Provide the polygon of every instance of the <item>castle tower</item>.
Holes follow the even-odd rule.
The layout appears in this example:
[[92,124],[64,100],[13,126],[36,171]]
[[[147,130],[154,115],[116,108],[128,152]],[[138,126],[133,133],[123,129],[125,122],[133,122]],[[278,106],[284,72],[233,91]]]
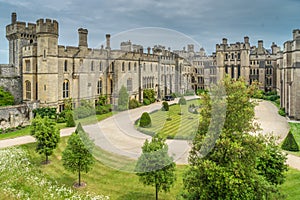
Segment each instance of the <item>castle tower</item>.
[[11,24],[7,25],[6,28],[6,37],[9,42],[9,64],[13,64],[16,68],[16,73],[19,75],[23,74],[22,73],[22,48],[23,46],[28,44],[33,43],[36,41],[36,25],[31,23],[26,24],[25,22],[21,22],[17,21],[17,15],[16,13],[12,13],[11,18]]
[[37,71],[36,90],[36,94],[40,94],[37,97],[41,104],[48,104],[52,102],[57,102],[59,95],[59,91],[63,89],[61,85],[64,83],[59,83],[58,74],[58,22],[54,20],[46,19],[39,19],[36,23],[37,47]]

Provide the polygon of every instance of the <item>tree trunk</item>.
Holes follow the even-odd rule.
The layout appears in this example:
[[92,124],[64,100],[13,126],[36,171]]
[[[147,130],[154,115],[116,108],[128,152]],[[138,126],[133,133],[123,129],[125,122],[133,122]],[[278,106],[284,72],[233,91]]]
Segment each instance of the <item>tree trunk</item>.
[[79,165],[78,177],[79,183],[78,182],[79,186],[81,186],[81,173],[80,175],[81,170],[81,166]]
[[156,191],[156,200],[158,200],[158,184],[156,182],[156,187],[155,185]]

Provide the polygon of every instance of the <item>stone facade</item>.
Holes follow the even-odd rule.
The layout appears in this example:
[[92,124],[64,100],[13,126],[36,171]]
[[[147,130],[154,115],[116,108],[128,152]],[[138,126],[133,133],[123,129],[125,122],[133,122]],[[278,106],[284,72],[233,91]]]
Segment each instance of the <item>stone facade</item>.
[[250,84],[254,81],[258,81],[260,84],[260,89],[267,91],[277,90],[276,72],[277,68],[277,60],[280,56],[279,52],[280,50],[278,46],[273,43],[272,50],[268,50],[264,48],[262,39],[258,41],[258,47],[250,45],[249,41],[249,37],[244,37],[244,42],[237,42],[234,44],[228,44],[226,38],[223,39],[222,43],[216,45],[216,62],[218,70],[218,80],[222,80],[226,73],[232,78],[236,78],[243,77],[248,84]]
[[142,46],[133,44],[130,41],[121,43],[120,50],[111,49],[110,44],[110,35],[106,34],[106,46],[99,49],[92,49],[88,47],[88,29],[78,28],[79,43],[77,47],[64,46],[58,45],[59,29],[58,21],[47,19],[40,19],[33,23],[19,22],[15,13],[13,13],[11,23],[6,28],[6,36],[9,41],[9,56],[10,64],[15,67],[15,72],[21,83],[23,102],[39,102],[41,106],[46,106],[57,107],[60,111],[64,107],[63,103],[64,99],[72,98],[74,107],[79,105],[82,99],[90,100],[96,102],[100,95],[107,95],[111,104],[116,104],[118,97],[118,92],[122,85],[126,86],[131,98],[135,98],[142,102],[143,90],[149,88],[153,88],[156,92],[157,98],[161,99],[165,95],[175,92],[182,93],[193,88],[191,82],[195,80],[193,66],[183,58],[168,50],[161,46],[155,46],[150,54],[150,47],[147,53],[142,52]]
[[291,118],[298,120],[300,120],[300,97],[299,93],[300,89],[300,30],[298,29],[293,31],[293,39],[284,43],[284,49],[282,55],[277,62],[279,66],[280,84],[281,107],[285,108],[287,115]]

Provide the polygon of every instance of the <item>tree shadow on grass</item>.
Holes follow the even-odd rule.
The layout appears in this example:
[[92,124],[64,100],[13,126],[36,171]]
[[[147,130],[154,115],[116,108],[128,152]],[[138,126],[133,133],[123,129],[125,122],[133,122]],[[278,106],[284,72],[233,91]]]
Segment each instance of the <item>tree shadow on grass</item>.
[[137,191],[135,192],[128,192],[127,194],[123,195],[116,199],[117,200],[138,200],[142,199],[147,200],[155,199],[155,194],[147,193],[146,193],[142,191],[138,192]]

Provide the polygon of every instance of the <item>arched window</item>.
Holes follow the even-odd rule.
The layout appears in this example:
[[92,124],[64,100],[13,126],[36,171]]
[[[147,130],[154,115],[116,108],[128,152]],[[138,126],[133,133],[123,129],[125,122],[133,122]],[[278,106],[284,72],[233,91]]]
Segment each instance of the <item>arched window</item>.
[[68,98],[69,96],[69,80],[65,79],[67,80],[64,80],[63,85],[63,98]]
[[64,71],[67,72],[68,70],[67,64],[67,60],[65,60],[64,63]]
[[136,73],[137,69],[137,63],[135,61],[134,66],[134,70]]
[[129,61],[128,66],[128,71],[131,71],[131,63]]
[[114,62],[112,62],[111,65],[111,72],[114,72]]
[[102,80],[100,80],[102,79],[98,80],[97,85],[97,94],[102,94]]
[[122,66],[122,72],[126,71],[125,70],[125,63],[123,61]]
[[25,87],[26,91],[25,94],[26,92],[25,96],[26,100],[31,100],[31,82],[27,80],[26,82],[25,80]]

